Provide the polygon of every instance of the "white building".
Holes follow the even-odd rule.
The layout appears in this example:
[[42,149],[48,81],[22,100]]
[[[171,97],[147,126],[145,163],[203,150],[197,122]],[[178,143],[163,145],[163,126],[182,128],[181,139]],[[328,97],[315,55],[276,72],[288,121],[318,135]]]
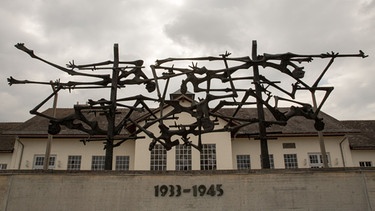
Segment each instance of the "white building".
[[[201,154],[196,148],[179,145],[167,151],[158,143],[151,152],[149,146],[151,139],[144,134],[145,139],[128,140],[118,147],[114,148],[113,165],[113,170],[206,170],[261,169],[260,144],[257,138],[257,124],[243,128],[235,134],[228,132],[211,133],[202,135],[203,150]],[[319,114],[324,120],[326,126],[323,132],[327,155],[330,167],[349,167],[372,166],[375,161],[375,144],[374,135],[375,121],[339,121],[324,113]],[[282,127],[275,125],[267,129],[268,134],[268,146],[271,164],[271,168],[313,168],[322,166],[322,160],[318,136],[313,124],[314,122],[303,117],[293,117],[288,122],[287,126]],[[6,123],[1,123],[0,158],[0,167],[4,169],[42,169],[48,136],[47,131],[49,120],[36,116],[23,123],[14,124]],[[81,141],[87,139],[88,135],[80,131],[67,129],[63,127],[61,132],[53,137],[51,146],[50,169],[61,170],[99,170],[104,169],[104,163],[105,153],[103,141],[89,142],[85,144]],[[256,116],[256,108],[243,108],[240,115],[247,119]],[[192,95],[173,96],[183,104],[189,104],[193,102]],[[181,113],[178,120],[178,124],[187,124],[192,121],[190,114]],[[57,109],[57,115],[61,117],[73,112],[73,109]],[[147,116],[138,116],[137,123],[141,125],[147,120]],[[155,134],[159,134],[159,128],[155,125],[148,129]],[[190,141],[197,144],[197,137],[192,137]],[[219,126],[225,124],[224,120],[218,119]],[[163,112],[167,112],[171,108],[165,107]],[[50,109],[45,113],[52,113]],[[156,109],[156,113],[161,111]]]

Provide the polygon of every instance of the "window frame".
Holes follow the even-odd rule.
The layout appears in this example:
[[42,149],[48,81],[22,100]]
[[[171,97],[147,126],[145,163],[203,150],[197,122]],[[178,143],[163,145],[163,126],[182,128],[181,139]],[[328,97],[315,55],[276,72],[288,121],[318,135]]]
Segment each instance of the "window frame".
[[92,156],[91,165],[91,170],[96,171],[105,170],[105,156],[103,155],[94,155]]
[[241,155],[236,155],[237,168],[238,170],[251,169],[251,156],[248,154],[239,154]]
[[216,144],[202,144],[202,151],[200,154],[200,169],[203,170],[216,170],[217,168],[216,149]]
[[372,161],[359,161],[359,166],[362,167],[372,167],[373,165],[372,166]]
[[70,155],[68,156],[67,165],[67,170],[81,170],[82,156],[80,155]]
[[283,150],[284,149],[296,149],[296,143],[294,142],[284,142],[286,143],[282,143]]
[[[35,154],[33,160],[33,165],[32,169],[44,169],[44,161],[45,155],[43,154]],[[49,164],[48,169],[54,169],[56,166],[56,159],[57,155],[53,154],[53,155],[51,154],[49,158]]]
[[284,163],[285,169],[291,169],[298,168],[298,158],[296,153],[288,153],[290,154],[286,154],[282,155],[284,156]]
[[192,170],[192,149],[190,145],[177,145],[175,148],[175,170],[178,171],[185,171]]
[[160,144],[156,144],[150,153],[150,170],[153,171],[165,171],[167,168],[167,152],[165,148],[165,147]]
[[130,157],[126,155],[118,155],[120,156],[116,156],[115,170],[124,171],[130,170],[129,169]]
[[[274,162],[274,158],[273,154],[269,154],[270,169],[275,169]],[[260,154],[260,159],[261,165],[262,167],[262,157]]]
[[[311,152],[309,153],[308,154],[308,158],[309,168],[323,168],[324,166],[322,156],[323,155],[319,152]],[[331,164],[330,158],[330,154],[328,152],[326,153],[328,165],[330,166]],[[311,159],[311,156],[315,156],[317,158],[313,159],[317,161],[313,163]]]

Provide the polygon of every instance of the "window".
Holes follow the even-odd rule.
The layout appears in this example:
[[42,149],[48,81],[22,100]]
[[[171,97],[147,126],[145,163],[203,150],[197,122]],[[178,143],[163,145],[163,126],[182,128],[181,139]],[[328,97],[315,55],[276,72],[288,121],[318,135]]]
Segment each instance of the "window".
[[77,155],[71,155],[73,156],[68,156],[67,170],[80,170],[81,164],[81,156]]
[[[323,161],[321,153],[310,153],[308,154],[309,160],[310,169],[311,168],[322,168],[323,166]],[[330,162],[329,155],[327,152],[327,159],[329,165]]]
[[94,170],[104,170],[105,168],[105,156],[92,156],[92,160],[91,169]]
[[284,160],[285,168],[287,169],[294,168],[298,168],[297,155],[295,154],[284,154]]
[[[42,155],[36,155],[34,156],[33,169],[43,169],[44,167],[44,157],[46,156]],[[54,169],[55,167],[56,156],[55,155],[51,155],[49,159],[49,166],[48,168],[50,169]]]
[[0,164],[0,169],[3,169],[1,170],[6,169],[7,169],[7,164]]
[[296,148],[296,147],[295,143],[283,143],[282,146],[283,144],[283,149],[285,149]]
[[370,161],[360,161],[359,163],[360,167],[372,167],[372,162]]
[[200,164],[201,170],[214,170],[217,168],[216,163],[216,145],[214,144],[203,144],[202,147],[202,151],[200,155]]
[[192,159],[191,150],[191,146],[182,145],[178,145],[175,147],[176,151],[176,159],[175,157],[176,163],[176,169],[177,171],[186,170],[192,170]]
[[237,169],[251,169],[250,159],[250,155],[238,155],[236,156],[237,164]]
[[167,155],[166,150],[161,144],[156,144],[152,150],[151,150],[150,169],[153,170],[166,170]]
[[[274,169],[275,168],[274,165],[274,159],[273,154],[269,154],[270,169]],[[261,164],[262,166],[262,158],[260,154],[260,158]]]
[[271,170],[272,169],[276,168],[274,166],[274,159],[273,154],[269,154],[270,166]]
[[116,156],[116,168],[114,169],[119,170],[129,170],[129,156]]

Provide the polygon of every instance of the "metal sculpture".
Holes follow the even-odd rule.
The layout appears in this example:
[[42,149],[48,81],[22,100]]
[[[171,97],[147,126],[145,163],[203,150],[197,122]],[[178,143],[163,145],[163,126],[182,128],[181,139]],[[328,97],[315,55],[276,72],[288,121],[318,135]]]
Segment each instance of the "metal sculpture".
[[[319,131],[324,130],[324,123],[318,115],[324,103],[332,91],[334,87],[323,87],[318,84],[337,57],[368,57],[361,51],[357,54],[348,54],[328,53],[313,55],[302,55],[290,53],[280,54],[269,54],[257,55],[257,41],[253,41],[251,58],[247,56],[231,58],[230,53],[226,52],[218,57],[170,58],[157,60],[155,65],[151,65],[152,77],[148,77],[142,70],[143,61],[120,61],[118,54],[118,45],[114,44],[114,60],[85,65],[76,65],[73,61],[68,64],[66,68],[47,61],[35,55],[33,51],[25,47],[23,43],[18,43],[15,47],[25,52],[35,59],[39,60],[73,76],[83,76],[97,80],[89,82],[70,81],[66,82],[43,82],[24,80],[17,80],[12,77],[8,78],[9,85],[16,84],[39,84],[50,85],[54,88],[52,94],[29,112],[46,118],[51,121],[48,129],[49,134],[59,134],[61,124],[67,128],[80,130],[91,136],[84,141],[105,141],[106,158],[105,163],[105,170],[112,170],[113,148],[119,146],[127,140],[142,138],[141,132],[152,139],[149,147],[150,151],[157,143],[161,144],[168,150],[181,143],[202,150],[202,135],[207,133],[227,131],[235,133],[243,127],[253,124],[258,124],[262,158],[262,168],[270,168],[267,141],[267,128],[273,124],[286,125],[288,120],[295,116],[301,116],[315,121],[315,128]],[[90,100],[88,105],[74,105],[74,114],[61,118],[46,115],[38,111],[41,107],[61,90],[70,89],[94,89],[97,88],[110,88],[110,99]],[[175,99],[166,100],[166,95],[171,80],[181,79],[180,89],[182,94],[186,94],[190,85],[195,93],[200,93],[204,97],[189,106],[183,106]],[[306,62],[311,62],[314,58],[329,59],[328,64],[311,86],[302,80],[305,74],[304,67],[299,64]],[[290,91],[278,85],[279,81],[270,81],[264,76],[260,74],[259,68],[276,70],[295,81]],[[131,95],[125,98],[117,98],[118,89],[130,85],[140,85],[145,83],[145,88],[151,93],[156,90],[157,97],[149,97],[141,95]],[[306,90],[312,93],[322,90],[325,94],[319,105],[314,109],[312,105],[295,100],[295,93],[302,90]],[[241,108],[252,103],[257,106],[258,116],[250,118],[244,118],[238,115]],[[179,113],[188,113],[194,118],[194,122],[185,125],[169,122],[177,119]],[[101,113],[106,117],[107,127],[102,129],[97,120],[88,118],[87,114],[93,112]],[[149,117],[145,123],[141,124],[131,117],[132,112],[145,111]],[[224,68],[213,69],[198,65],[198,62],[219,62],[223,62]],[[285,101],[295,104],[286,112],[282,112],[278,106],[278,101]],[[112,74],[92,74],[84,73],[85,70],[112,70]],[[120,121],[116,122],[116,116],[119,108],[126,108],[126,113]],[[155,101],[159,103],[158,116],[151,108],[147,102]],[[228,106],[233,108],[233,113],[229,115],[220,113],[220,110]],[[263,107],[267,108],[274,117],[270,120],[266,120]],[[154,134],[149,128],[157,123],[161,134]],[[283,92],[287,97],[272,95],[271,88]],[[175,64],[184,61],[193,62],[192,65],[180,67]],[[224,120],[228,123],[223,127],[219,127],[217,123],[219,118]],[[198,144],[194,144],[189,139],[194,136],[198,138]],[[131,126],[135,130],[128,130],[124,137],[123,131]],[[165,106],[171,106],[171,110],[164,112]],[[100,134],[106,138],[90,138]],[[220,83],[220,89],[213,83]],[[176,136],[181,138],[172,140]],[[128,104],[135,101],[134,105]]]

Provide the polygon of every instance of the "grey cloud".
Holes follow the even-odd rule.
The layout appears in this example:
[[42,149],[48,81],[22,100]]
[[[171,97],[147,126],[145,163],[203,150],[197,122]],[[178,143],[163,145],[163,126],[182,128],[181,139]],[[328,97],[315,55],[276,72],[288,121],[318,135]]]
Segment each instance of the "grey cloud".
[[229,11],[215,9],[202,11],[200,10],[191,9],[186,11],[173,21],[165,26],[165,32],[172,40],[185,46],[206,46],[210,47],[219,46],[229,46],[238,45],[236,40],[241,30],[239,29],[235,19]]
[[[112,58],[112,47],[115,42],[120,43],[120,53],[123,59],[146,59],[145,71],[149,72],[148,65],[158,59],[173,56],[194,56],[217,55],[227,50],[236,56],[245,56],[250,54],[251,40],[258,40],[258,53],[283,53],[289,51],[297,53],[321,53],[332,50],[344,53],[355,53],[360,49],[371,56],[366,59],[337,60],[323,81],[337,87],[332,94],[332,101],[322,109],[334,113],[336,118],[355,119],[357,110],[361,110],[361,117],[375,119],[374,97],[371,91],[375,89],[371,80],[375,77],[374,65],[375,41],[374,1],[344,1],[334,0],[296,1],[292,0],[268,1],[187,0],[178,5],[168,0],[149,1],[143,0],[111,1],[74,1],[70,0],[50,1],[36,1],[4,0],[0,9],[1,26],[0,59],[2,66],[0,86],[0,95],[9,98],[9,103],[0,108],[15,108],[12,112],[0,109],[0,120],[25,120],[29,110],[49,93],[50,87],[37,88],[36,86],[8,86],[5,79],[11,75],[20,79],[48,80],[60,78],[70,80],[67,76],[27,56],[12,46],[18,42],[24,42],[42,56],[49,60],[62,65],[73,59],[78,63],[87,63],[107,60]],[[78,100],[82,102],[88,98],[99,99],[109,93],[91,96],[87,93],[76,91],[61,98],[61,106],[70,107]],[[355,96],[355,101],[350,101],[348,96]],[[359,83],[368,84],[358,89]],[[26,96],[33,100],[25,101]],[[354,84],[353,77],[357,80]]]

